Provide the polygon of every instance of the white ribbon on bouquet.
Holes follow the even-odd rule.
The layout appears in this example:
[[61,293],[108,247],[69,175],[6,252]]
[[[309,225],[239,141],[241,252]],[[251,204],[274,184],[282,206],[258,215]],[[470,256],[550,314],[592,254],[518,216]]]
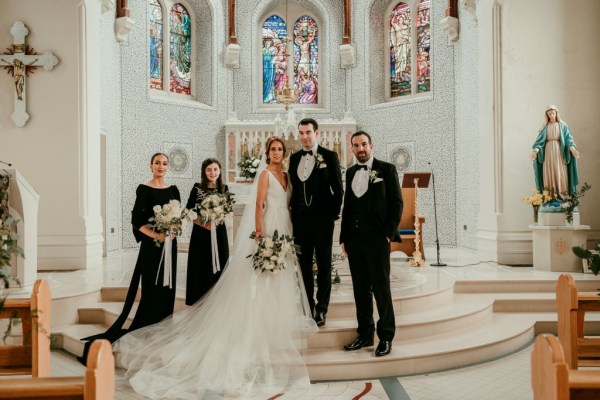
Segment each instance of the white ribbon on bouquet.
[[213,274],[215,274],[219,271],[221,271],[220,263],[219,258],[218,245],[216,233],[216,227],[220,224],[221,220],[210,220],[211,242],[211,248],[212,258]]
[[163,245],[163,249],[159,263],[159,267],[157,272],[156,283],[158,286],[158,282],[160,273],[160,265],[163,264],[163,271],[164,269],[162,286],[167,286],[171,289],[173,288],[172,275],[172,236],[167,234]]

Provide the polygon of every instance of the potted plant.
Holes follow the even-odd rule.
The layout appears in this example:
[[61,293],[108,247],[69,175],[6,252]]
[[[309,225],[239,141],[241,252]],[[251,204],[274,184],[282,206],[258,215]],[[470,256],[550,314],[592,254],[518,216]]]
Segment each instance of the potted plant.
[[600,241],[595,246],[594,250],[588,250],[577,246],[572,248],[572,250],[576,256],[583,259],[584,271],[585,273],[586,266],[594,275],[598,275],[600,271]]

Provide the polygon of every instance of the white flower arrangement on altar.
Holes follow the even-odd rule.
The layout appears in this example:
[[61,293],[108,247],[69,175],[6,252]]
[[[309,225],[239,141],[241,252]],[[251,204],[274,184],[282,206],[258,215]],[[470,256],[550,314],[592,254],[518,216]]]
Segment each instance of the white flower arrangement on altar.
[[214,221],[217,225],[223,221],[226,215],[233,212],[233,205],[235,202],[233,193],[227,191],[212,193],[208,193],[200,190],[198,194],[198,198],[200,201],[196,207],[198,211],[200,222],[203,224]]
[[[176,236],[181,235],[183,228],[197,218],[197,214],[195,211],[184,208],[178,200],[172,200],[163,206],[157,205],[153,207],[154,216],[149,219],[150,224],[146,224],[147,227],[156,231],[156,232],[163,233],[168,237],[172,235]],[[158,239],[154,239],[155,243],[159,248],[161,244]]]
[[[285,261],[288,256],[296,257],[300,253],[299,246],[294,244],[293,237],[286,235],[279,235],[276,229],[272,236],[268,236],[260,237],[258,241],[258,246],[255,253],[246,257],[252,259],[252,264],[255,270],[259,270],[263,272],[267,271],[276,274],[285,268]],[[249,238],[256,239],[256,232],[253,231]]]
[[260,164],[260,159],[255,157],[244,157],[239,161],[238,166],[240,169],[240,176],[247,179],[254,179],[256,175],[257,169]]

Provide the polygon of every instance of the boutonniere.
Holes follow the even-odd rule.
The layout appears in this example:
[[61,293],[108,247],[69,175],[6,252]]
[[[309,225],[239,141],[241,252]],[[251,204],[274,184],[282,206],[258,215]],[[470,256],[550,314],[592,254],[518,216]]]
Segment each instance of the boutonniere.
[[379,171],[373,170],[369,170],[369,179],[371,183],[377,182],[383,180],[379,178]]
[[324,162],[323,156],[321,154],[317,153],[314,157],[315,157],[315,162],[317,166]]

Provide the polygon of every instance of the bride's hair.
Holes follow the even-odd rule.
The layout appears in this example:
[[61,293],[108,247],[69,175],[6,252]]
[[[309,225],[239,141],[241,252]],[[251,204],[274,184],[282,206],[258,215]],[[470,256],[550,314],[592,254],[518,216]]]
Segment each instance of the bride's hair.
[[266,159],[266,163],[270,165],[270,155],[269,155],[272,143],[275,142],[280,142],[283,148],[283,157],[285,157],[287,151],[286,148],[285,144],[282,138],[277,137],[273,137],[268,140],[266,147],[265,153]]

